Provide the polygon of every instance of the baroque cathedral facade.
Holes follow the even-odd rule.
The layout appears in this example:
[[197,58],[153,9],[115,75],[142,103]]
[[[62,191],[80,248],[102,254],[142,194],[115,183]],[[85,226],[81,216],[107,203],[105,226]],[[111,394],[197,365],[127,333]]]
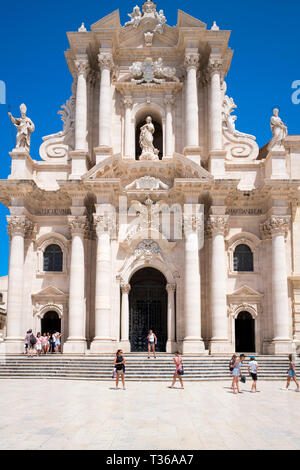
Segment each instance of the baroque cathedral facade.
[[35,125],[27,116],[26,105],[20,105],[21,117],[10,117],[17,130],[17,143],[11,154],[11,174],[1,182],[1,200],[9,209],[10,256],[8,277],[0,279],[3,294],[7,299],[5,337],[1,346],[9,354],[22,353],[25,333],[31,327],[35,332],[62,331],[63,352],[69,354],[95,354],[112,352],[121,347],[124,352],[145,350],[148,329],[157,334],[159,351],[173,352],[179,348],[185,354],[228,354],[236,351],[276,354],[294,352],[300,344],[300,250],[298,241],[300,233],[299,191],[300,175],[300,136],[289,135],[275,108],[271,121],[272,140],[260,149],[254,136],[238,131],[232,113],[237,106],[227,93],[225,79],[230,67],[233,52],[228,45],[231,31],[220,30],[215,22],[212,27],[179,10],[177,26],[169,26],[164,12],[149,0],[140,7],[136,6],[123,27],[117,10],[93,24],[89,31],[83,24],[77,31],[68,33],[69,49],[64,53],[73,80],[72,95],[61,108],[63,130],[43,138],[39,160],[30,157],[30,139]]

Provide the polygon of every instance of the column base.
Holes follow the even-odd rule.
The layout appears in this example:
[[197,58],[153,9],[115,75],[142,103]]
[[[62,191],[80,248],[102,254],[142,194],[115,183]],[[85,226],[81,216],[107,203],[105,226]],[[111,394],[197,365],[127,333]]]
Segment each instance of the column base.
[[131,351],[131,346],[129,341],[127,340],[121,340],[119,343],[119,349],[123,349],[121,350],[125,353],[127,353]]
[[71,174],[70,174],[68,179],[71,180],[79,180],[88,170],[88,164],[89,156],[87,152],[83,150],[75,150],[71,152],[70,151],[71,165]]
[[201,166],[201,158],[202,148],[197,146],[193,146],[189,147],[185,147],[183,152],[186,157],[191,160],[198,165]]
[[269,345],[268,350],[268,354],[280,355],[283,354],[289,354],[293,353],[293,347],[292,340],[288,339],[274,339]]
[[227,153],[226,151],[222,150],[212,150],[210,151],[209,160],[209,172],[215,176],[218,177],[223,177],[225,174],[225,160]]
[[209,344],[209,350],[210,354],[231,354],[233,353],[235,348],[234,347],[228,340],[224,339],[211,339],[210,343]]
[[111,338],[97,338],[96,336],[92,342],[90,348],[90,352],[91,354],[110,353],[115,353],[117,348],[117,343],[115,339]]
[[7,354],[21,354],[25,352],[24,341],[24,339],[22,338],[7,337],[4,342],[5,352]]
[[84,355],[86,352],[87,348],[87,344],[85,339],[68,338],[66,342],[63,345],[63,352],[64,354],[79,355]]
[[112,148],[110,147],[104,146],[94,147],[95,160],[96,166],[99,162],[100,163],[111,156],[112,156]]
[[202,338],[185,338],[183,341],[182,346],[182,350],[183,354],[208,354],[208,351],[205,350],[204,342],[203,342]]
[[177,342],[169,340],[168,340],[166,344],[166,352],[168,353],[172,353],[176,352],[177,348],[178,350]]

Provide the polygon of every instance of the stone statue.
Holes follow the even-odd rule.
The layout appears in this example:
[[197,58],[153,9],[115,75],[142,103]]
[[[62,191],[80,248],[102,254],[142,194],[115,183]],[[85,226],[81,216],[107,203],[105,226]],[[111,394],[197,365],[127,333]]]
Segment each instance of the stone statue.
[[24,103],[20,105],[21,117],[19,118],[14,118],[10,112],[8,113],[12,123],[16,126],[17,130],[17,136],[16,149],[20,149],[24,150],[28,152],[30,151],[30,145],[31,133],[36,129],[31,119],[26,116],[27,109]]
[[163,32],[164,26],[166,23],[166,18],[164,15],[164,14],[163,10],[160,10],[158,14],[156,11],[156,17],[158,21],[158,23],[155,28],[154,31],[154,32],[158,32],[160,34],[164,33]]
[[132,28],[136,28],[139,26],[142,16],[140,9],[138,6],[135,6],[132,13],[127,15],[131,18],[131,20],[125,23],[125,27],[131,25],[134,27]]
[[148,83],[154,82],[155,83],[160,83],[168,81],[174,81],[179,82],[179,80],[176,76],[176,68],[164,66],[162,58],[158,58],[154,63],[152,57],[146,57],[143,62],[135,62],[129,67],[129,71],[131,76],[131,81],[138,84],[145,82]]
[[282,121],[279,116],[279,111],[276,107],[273,110],[273,115],[271,118],[270,123],[273,136],[268,146],[268,150],[271,150],[274,146],[279,145],[279,146],[283,145],[283,140],[286,138],[287,134],[287,127]]
[[149,115],[146,119],[146,123],[140,128],[140,132],[139,143],[142,150],[142,153],[139,160],[158,160],[158,150],[154,148],[153,143],[153,137],[155,130],[154,126],[152,122],[152,119]]

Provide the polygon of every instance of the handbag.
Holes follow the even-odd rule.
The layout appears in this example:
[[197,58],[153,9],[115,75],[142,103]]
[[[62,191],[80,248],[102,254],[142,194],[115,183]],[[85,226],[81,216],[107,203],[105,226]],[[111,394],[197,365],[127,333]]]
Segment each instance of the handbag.
[[116,368],[114,367],[112,371],[112,379],[116,378]]
[[177,370],[177,374],[181,376],[184,375],[184,371],[182,361],[181,364],[181,369],[179,369]]
[[243,375],[241,375],[240,380],[242,383],[246,383],[246,377]]

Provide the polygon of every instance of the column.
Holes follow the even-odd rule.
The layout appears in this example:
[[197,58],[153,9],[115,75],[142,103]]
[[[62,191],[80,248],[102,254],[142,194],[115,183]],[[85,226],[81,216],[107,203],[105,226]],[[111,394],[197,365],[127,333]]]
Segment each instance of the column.
[[95,336],[91,346],[91,353],[113,352],[114,344],[111,335],[111,308],[112,304],[111,293],[112,289],[111,244],[111,238],[112,220],[109,216],[101,215],[94,215],[94,221],[96,230],[97,238],[96,269],[96,287],[95,310]]
[[171,157],[173,156],[174,148],[174,135],[173,131],[172,112],[172,106],[174,103],[174,97],[171,95],[166,95],[164,100],[166,112],[165,130],[166,134],[165,143],[165,150],[164,155],[167,157]]
[[135,157],[135,153],[134,148],[133,148],[131,139],[132,131],[131,127],[132,127],[131,119],[132,97],[130,96],[125,96],[123,100],[125,111],[124,128],[125,126],[124,139],[125,139],[124,154],[126,158],[130,158],[134,159]]
[[10,236],[10,251],[9,262],[8,285],[7,308],[7,319],[5,345],[6,353],[14,353],[16,354],[24,352],[24,338],[26,333],[23,329],[22,318],[23,277],[24,257],[24,239],[26,230],[28,225],[28,221],[25,216],[7,216],[8,226],[7,224],[7,229]]
[[273,330],[274,335],[270,352],[276,354],[292,353],[292,346],[290,320],[291,313],[289,307],[287,276],[286,257],[285,238],[287,234],[289,226],[289,219],[286,217],[281,217],[272,217],[265,223],[261,227],[264,235],[272,236],[272,271],[271,275],[272,283]]
[[112,117],[111,104],[112,99],[111,86],[111,70],[113,65],[112,54],[109,52],[102,52],[100,48],[100,52],[98,55],[98,61],[101,75],[100,79],[99,110],[99,147],[111,147],[111,139]]
[[198,233],[200,220],[198,216],[194,215],[184,215],[184,242],[185,250],[184,273],[184,325],[185,329],[183,345],[183,353],[195,353],[204,352],[204,346],[201,334],[201,285],[199,264]]
[[210,125],[210,150],[222,150],[223,146],[222,139],[222,102],[221,81],[222,63],[223,63],[221,59],[210,59],[208,67],[208,71],[210,78],[210,97],[209,101],[210,107],[210,116],[211,120]]
[[82,150],[87,151],[87,85],[87,81],[86,83],[88,68],[88,59],[79,59],[75,61],[75,65],[77,73],[76,101],[75,126],[75,150]]
[[198,147],[199,141],[198,107],[198,100],[197,77],[197,71],[199,63],[199,54],[194,52],[185,55],[185,59],[184,63],[186,70],[185,104],[185,137],[186,147]]
[[64,353],[77,354],[84,354],[86,350],[85,323],[85,270],[84,247],[84,237],[87,226],[87,221],[85,216],[70,216],[68,219],[69,227],[72,237],[71,253],[70,272],[69,297],[69,308],[68,327],[69,335],[67,340],[64,345]]
[[121,301],[121,342],[120,346],[123,350],[125,352],[130,352],[129,333],[129,293],[131,288],[130,285],[131,284],[121,283],[122,300]]
[[168,308],[167,315],[168,335],[166,347],[166,351],[169,352],[174,352],[175,340],[175,300],[174,295],[175,297],[176,284],[168,284],[167,283],[166,288],[168,295]]
[[211,215],[208,221],[207,232],[211,239],[211,259],[210,282],[211,290],[210,294],[211,316],[212,336],[210,342],[210,353],[218,353],[231,352],[233,347],[228,340],[228,328],[226,288],[226,282],[227,278],[225,244],[224,236],[228,230],[228,216],[217,216]]

